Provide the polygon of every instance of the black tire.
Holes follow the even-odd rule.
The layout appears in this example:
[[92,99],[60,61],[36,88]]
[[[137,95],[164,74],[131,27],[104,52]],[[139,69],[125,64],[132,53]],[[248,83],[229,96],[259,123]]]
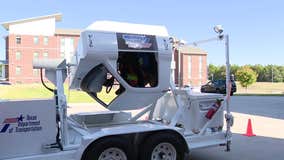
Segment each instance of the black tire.
[[[84,154],[82,158],[82,160],[98,160],[100,156],[104,156],[102,153],[107,150],[112,148],[116,148],[122,151],[125,155],[127,159],[128,160],[132,160],[133,158],[132,152],[130,148],[131,146],[127,141],[127,140],[122,138],[116,137],[108,137],[103,139],[102,139],[95,142],[88,147]],[[118,156],[117,153],[110,152],[106,154],[113,154],[113,156]],[[122,160],[124,160],[123,158]]]
[[[153,152],[158,152],[153,150],[160,145],[162,149],[161,143],[162,144],[171,144],[174,148],[176,152],[176,160],[184,160],[186,150],[184,144],[180,138],[173,134],[169,133],[157,133],[153,135],[150,135],[142,145],[139,150],[139,159],[142,160],[152,160],[152,154],[156,154]],[[167,155],[164,153],[159,152],[159,156]],[[153,160],[157,159],[154,157],[153,157]],[[168,159],[170,158],[166,158],[164,159]],[[168,150],[167,148],[164,149]]]

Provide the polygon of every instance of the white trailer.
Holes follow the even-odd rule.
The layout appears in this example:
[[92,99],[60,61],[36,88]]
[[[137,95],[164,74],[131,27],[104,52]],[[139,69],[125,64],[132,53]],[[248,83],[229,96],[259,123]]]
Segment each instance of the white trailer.
[[[34,63],[34,68],[45,70],[45,76],[55,85],[55,89],[47,88],[54,93],[54,98],[45,100],[7,101],[0,101],[0,159],[11,160],[62,160],[66,159],[81,160],[110,160],[114,159],[125,160],[158,160],[162,159],[169,160],[184,160],[192,149],[213,146],[225,146],[229,151],[231,139],[230,127],[234,118],[228,111],[225,116],[228,127],[224,127],[224,111],[229,97],[218,94],[210,94],[192,93],[190,89],[175,87],[170,78],[170,68],[172,53],[172,48],[166,28],[162,26],[154,26],[101,21],[95,23],[82,32],[77,52],[73,59],[73,63],[65,65],[65,61],[43,60]],[[70,88],[83,90],[108,110],[103,112],[87,113],[79,113],[67,116],[67,103],[63,87],[68,72],[70,72]],[[225,99],[221,106],[216,112],[211,119],[206,118],[207,113],[217,99]],[[99,96],[102,91],[116,96],[110,100]],[[125,110],[133,110],[140,109],[140,113],[133,116]],[[148,114],[148,120],[140,119],[144,114]]]

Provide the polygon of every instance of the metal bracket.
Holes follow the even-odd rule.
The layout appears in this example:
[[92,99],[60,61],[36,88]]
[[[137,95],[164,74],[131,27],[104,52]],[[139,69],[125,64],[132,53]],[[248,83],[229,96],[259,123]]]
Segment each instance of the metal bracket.
[[226,122],[232,127],[234,123],[234,118],[232,114],[230,113],[226,113],[225,116]]

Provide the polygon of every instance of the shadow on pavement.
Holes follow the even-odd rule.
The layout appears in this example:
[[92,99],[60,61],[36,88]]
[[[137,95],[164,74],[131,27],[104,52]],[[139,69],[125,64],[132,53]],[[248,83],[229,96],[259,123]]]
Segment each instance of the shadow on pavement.
[[233,139],[231,148],[231,152],[225,152],[225,147],[222,146],[218,147],[204,148],[198,149],[191,151],[190,157],[189,160],[283,160],[284,158],[284,152],[283,148],[284,144],[284,139],[279,139],[263,137],[259,136],[253,137],[248,137],[238,134],[233,134]]

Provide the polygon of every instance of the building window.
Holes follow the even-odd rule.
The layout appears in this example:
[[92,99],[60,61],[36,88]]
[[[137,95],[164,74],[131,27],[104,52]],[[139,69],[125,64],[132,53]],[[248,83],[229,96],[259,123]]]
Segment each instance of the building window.
[[74,51],[74,38],[70,38],[70,47],[71,51]]
[[188,79],[192,78],[191,77],[192,71],[192,65],[191,56],[190,55],[186,56],[188,57]]
[[43,58],[46,59],[48,59],[48,52],[44,52],[43,54]]
[[38,59],[39,57],[39,53],[38,52],[34,52],[33,57],[34,59]]
[[21,75],[21,67],[17,66],[16,69],[16,75]]
[[16,60],[20,60],[21,58],[21,52],[17,51],[16,54]]
[[199,78],[202,79],[202,72],[203,74],[202,70],[203,71],[202,65],[203,67],[202,60],[202,56],[200,56],[199,59]]
[[49,40],[47,36],[45,36],[43,40],[43,44],[46,45],[48,45]]
[[60,47],[63,48],[65,47],[65,38],[61,38],[60,41]]
[[33,76],[39,76],[39,69],[33,69]]
[[39,44],[39,37],[38,36],[34,36],[33,40],[34,42],[34,44]]
[[16,44],[21,44],[21,37],[20,36],[16,36]]

